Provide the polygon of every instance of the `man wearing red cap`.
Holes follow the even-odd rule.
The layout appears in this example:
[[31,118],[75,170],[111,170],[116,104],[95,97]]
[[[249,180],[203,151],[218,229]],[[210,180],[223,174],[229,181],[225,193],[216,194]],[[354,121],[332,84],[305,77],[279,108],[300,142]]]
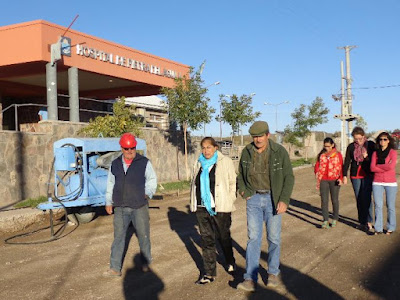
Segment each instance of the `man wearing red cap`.
[[122,265],[124,258],[125,241],[128,227],[132,221],[139,241],[142,262],[142,270],[147,271],[152,259],[151,256],[150,231],[148,204],[148,199],[151,199],[156,190],[157,184],[157,178],[151,163],[147,158],[137,153],[136,150],[137,141],[131,133],[126,133],[121,136],[119,143],[123,154],[112,162],[108,177],[106,196],[106,204],[105,208],[108,214],[112,214],[114,207],[114,240],[111,248],[110,265],[110,269],[103,274],[106,276],[116,277],[121,276]]

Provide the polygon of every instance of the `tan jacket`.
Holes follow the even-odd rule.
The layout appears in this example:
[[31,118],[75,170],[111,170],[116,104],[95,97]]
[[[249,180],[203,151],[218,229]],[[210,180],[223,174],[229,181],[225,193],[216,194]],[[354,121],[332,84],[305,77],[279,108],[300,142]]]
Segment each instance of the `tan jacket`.
[[[231,212],[235,210],[234,203],[236,199],[236,174],[234,165],[232,160],[218,151],[218,156],[215,174],[215,212]],[[191,190],[191,199],[190,208],[193,213],[197,210],[197,206],[196,189],[195,179],[201,167],[200,162],[196,161],[193,167],[191,179],[192,179]]]

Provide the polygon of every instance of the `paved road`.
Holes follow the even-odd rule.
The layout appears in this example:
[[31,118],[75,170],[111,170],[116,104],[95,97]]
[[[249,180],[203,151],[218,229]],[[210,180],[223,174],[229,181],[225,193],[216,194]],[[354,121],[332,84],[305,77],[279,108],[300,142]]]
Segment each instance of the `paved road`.
[[[154,259],[151,272],[143,274],[135,264],[138,252],[137,238],[133,236],[127,254],[122,277],[114,279],[103,278],[101,274],[108,268],[110,246],[112,241],[112,217],[103,215],[88,224],[67,228],[64,238],[50,243],[31,245],[8,245],[2,241],[9,236],[1,236],[0,277],[0,299],[267,299],[400,299],[400,234],[396,232],[390,236],[370,236],[356,228],[356,212],[354,196],[350,185],[343,187],[340,194],[340,221],[337,228],[326,230],[319,229],[321,221],[320,198],[315,188],[315,183],[311,167],[295,171],[296,183],[290,209],[283,219],[281,267],[284,286],[276,290],[267,290],[264,284],[266,280],[266,244],[264,240],[258,293],[248,294],[234,289],[244,273],[247,233],[244,200],[237,200],[237,210],[233,215],[232,233],[234,241],[234,253],[239,267],[235,278],[225,272],[223,256],[219,256],[218,275],[214,283],[204,286],[197,286],[193,283],[198,278],[201,259],[200,239],[194,215],[187,212],[188,196],[152,201],[151,222],[152,251]],[[17,240],[24,242],[46,238],[48,231]],[[397,212],[399,221],[399,204]]]

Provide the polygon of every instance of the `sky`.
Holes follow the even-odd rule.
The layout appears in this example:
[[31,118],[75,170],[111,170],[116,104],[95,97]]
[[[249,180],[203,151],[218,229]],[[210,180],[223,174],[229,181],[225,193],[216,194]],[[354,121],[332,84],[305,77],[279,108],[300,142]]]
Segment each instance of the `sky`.
[[[340,112],[340,103],[332,100],[332,94],[339,94],[341,85],[340,61],[345,61],[345,51],[337,48],[349,45],[358,46],[350,52],[353,86],[353,113],[361,115],[367,123],[367,131],[392,130],[400,127],[397,108],[400,89],[400,41],[399,37],[400,21],[400,0],[343,0],[327,1],[305,0],[258,0],[238,1],[234,0],[204,1],[173,0],[143,1],[126,0],[114,1],[82,1],[70,0],[65,2],[20,0],[4,2],[0,11],[0,26],[41,19],[68,27],[75,16],[79,15],[72,29],[198,68],[205,59],[206,63],[202,76],[206,86],[220,80],[220,85],[209,86],[210,105],[219,112],[219,94],[239,95],[255,93],[253,100],[253,109],[262,113],[259,119],[269,122],[271,133],[293,123],[291,113],[302,104],[309,105],[317,97],[321,97],[329,109],[328,122],[314,129],[330,132],[340,131],[340,121],[332,117]],[[219,123],[215,120],[206,126],[206,135],[219,137]],[[223,136],[229,136],[231,130],[229,124],[223,124]],[[251,124],[247,124],[241,128],[246,135]],[[205,130],[201,129],[192,133],[203,134]],[[275,105],[264,105],[265,101]],[[396,87],[377,88],[392,85]]]

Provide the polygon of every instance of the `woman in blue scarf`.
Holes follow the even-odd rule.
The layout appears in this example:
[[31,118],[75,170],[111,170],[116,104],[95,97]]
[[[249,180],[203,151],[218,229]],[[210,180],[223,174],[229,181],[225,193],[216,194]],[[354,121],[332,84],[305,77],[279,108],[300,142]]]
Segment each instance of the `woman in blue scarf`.
[[206,284],[214,281],[216,274],[216,239],[218,239],[224,254],[226,262],[226,269],[229,273],[233,273],[235,269],[235,260],[233,256],[232,241],[230,232],[231,220],[231,213],[234,209],[234,202],[236,199],[236,174],[233,162],[230,158],[217,151],[218,146],[215,140],[210,137],[205,137],[201,142],[202,153],[199,158],[195,163],[192,175],[191,202],[191,211],[196,212],[202,243],[203,262],[204,268],[195,284]]

